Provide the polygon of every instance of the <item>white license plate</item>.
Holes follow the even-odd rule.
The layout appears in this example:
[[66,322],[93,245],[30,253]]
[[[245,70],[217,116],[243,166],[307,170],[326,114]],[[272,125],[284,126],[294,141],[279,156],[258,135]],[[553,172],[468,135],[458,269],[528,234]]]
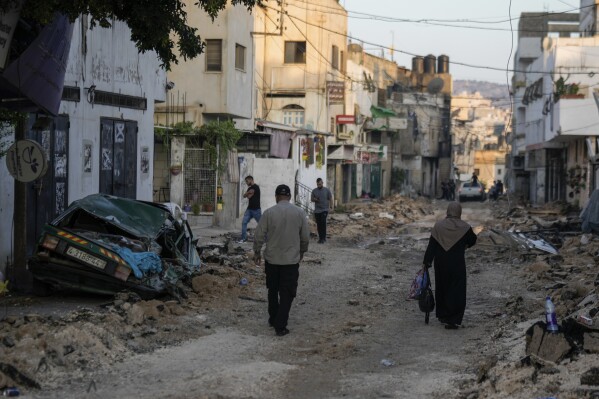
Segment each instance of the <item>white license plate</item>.
[[92,266],[96,267],[100,269],[104,269],[106,265],[106,261],[102,260],[76,248],[72,247],[68,247],[66,254],[78,259]]

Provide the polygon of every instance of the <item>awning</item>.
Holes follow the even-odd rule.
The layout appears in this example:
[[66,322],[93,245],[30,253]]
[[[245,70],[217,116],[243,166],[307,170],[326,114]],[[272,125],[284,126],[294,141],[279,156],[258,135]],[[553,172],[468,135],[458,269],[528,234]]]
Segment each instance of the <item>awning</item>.
[[337,145],[331,144],[333,145],[328,145],[328,153],[327,160],[339,160],[354,161],[354,145],[347,145],[345,144]]
[[267,128],[282,130],[287,131],[294,132],[298,131],[298,128],[291,126],[283,124],[267,121],[262,120],[258,120],[257,122],[256,120],[256,126],[259,126]]
[[305,135],[316,135],[333,136],[333,134],[328,132],[316,131],[318,130],[299,128],[301,129],[296,130],[296,134]]

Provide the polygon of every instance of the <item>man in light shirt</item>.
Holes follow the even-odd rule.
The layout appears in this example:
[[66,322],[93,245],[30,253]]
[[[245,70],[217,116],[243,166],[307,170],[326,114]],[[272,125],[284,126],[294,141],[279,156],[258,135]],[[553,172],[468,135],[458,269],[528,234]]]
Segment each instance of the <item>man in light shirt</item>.
[[256,229],[254,237],[254,261],[259,265],[261,261],[261,251],[264,244],[267,244],[264,253],[266,280],[268,291],[268,301],[269,323],[275,330],[277,336],[283,336],[289,333],[287,326],[291,305],[296,295],[299,275],[299,263],[308,249],[310,233],[308,223],[307,216],[303,210],[290,202],[291,194],[290,188],[286,185],[279,185],[275,191],[276,205],[268,209],[264,212]]

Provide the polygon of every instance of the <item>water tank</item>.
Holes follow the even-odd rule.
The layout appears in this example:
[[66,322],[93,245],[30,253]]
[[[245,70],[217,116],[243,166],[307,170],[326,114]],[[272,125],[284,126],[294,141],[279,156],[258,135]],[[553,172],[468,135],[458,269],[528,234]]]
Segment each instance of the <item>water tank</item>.
[[418,74],[422,74],[424,71],[424,58],[420,56],[416,56],[412,58],[412,72]]
[[449,57],[445,55],[440,55],[437,60],[437,73],[441,74],[442,73],[449,73]]
[[436,72],[436,57],[433,55],[428,54],[424,59],[424,73],[427,74],[435,74]]

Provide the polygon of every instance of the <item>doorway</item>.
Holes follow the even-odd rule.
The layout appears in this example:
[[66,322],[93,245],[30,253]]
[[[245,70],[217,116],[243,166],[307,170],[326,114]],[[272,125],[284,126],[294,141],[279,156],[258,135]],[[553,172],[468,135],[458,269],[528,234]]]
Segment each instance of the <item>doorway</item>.
[[100,122],[101,126],[100,149],[100,168],[99,191],[101,193],[128,198],[135,199],[137,191],[137,122],[111,119],[105,118],[101,118]]

